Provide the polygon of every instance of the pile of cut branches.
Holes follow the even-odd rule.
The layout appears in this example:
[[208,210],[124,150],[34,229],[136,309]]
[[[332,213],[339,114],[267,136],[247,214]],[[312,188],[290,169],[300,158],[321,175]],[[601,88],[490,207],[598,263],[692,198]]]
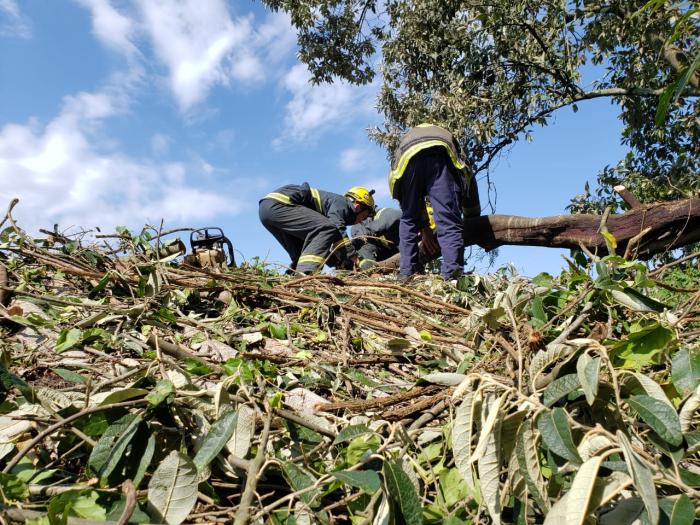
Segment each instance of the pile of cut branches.
[[609,256],[588,267],[574,266],[557,278],[542,274],[531,281],[506,268],[487,276],[472,274],[450,283],[428,274],[401,286],[391,276],[373,280],[357,273],[286,278],[257,263],[220,271],[189,268],[167,252],[159,232],[146,229],[136,236],[121,228],[109,244],[91,244],[55,233],[41,239],[29,237],[14,224],[0,232],[0,392],[0,500],[3,520],[39,523],[392,523],[643,523],[692,524],[700,499],[700,427],[699,271],[668,268],[653,274],[643,264]]

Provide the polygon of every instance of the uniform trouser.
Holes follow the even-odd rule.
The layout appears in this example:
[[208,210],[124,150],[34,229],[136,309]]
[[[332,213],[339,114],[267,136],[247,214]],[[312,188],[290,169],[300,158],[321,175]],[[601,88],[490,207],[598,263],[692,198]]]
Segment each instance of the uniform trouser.
[[321,268],[333,244],[341,239],[340,233],[327,217],[315,211],[300,205],[287,205],[271,199],[262,199],[259,206],[259,216],[262,223],[268,231],[272,234],[288,253],[292,262],[291,267],[301,272],[311,272]]
[[388,247],[382,244],[375,244],[374,242],[368,241],[363,244],[357,251],[358,256],[360,260],[360,264],[359,265],[360,269],[365,269],[370,268],[376,264],[376,262],[385,260],[399,251],[393,246]]
[[429,149],[419,153],[411,159],[399,183],[399,200],[402,211],[402,215],[399,226],[400,242],[400,273],[407,276],[419,271],[420,267],[418,239],[421,223],[421,215],[425,207],[425,197],[428,197],[433,208],[437,238],[442,254],[441,273],[446,279],[462,271],[464,264],[464,248],[462,214],[461,210],[462,188],[459,177],[463,176],[454,169],[444,149],[439,147]]

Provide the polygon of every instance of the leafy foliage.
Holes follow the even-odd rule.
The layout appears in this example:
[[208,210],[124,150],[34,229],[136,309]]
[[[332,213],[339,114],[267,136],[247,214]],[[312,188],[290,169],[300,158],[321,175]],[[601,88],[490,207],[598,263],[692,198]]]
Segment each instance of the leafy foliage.
[[[132,521],[175,523],[205,521],[220,515],[277,524],[353,522],[460,523],[630,523],[639,517],[651,523],[692,523],[700,500],[700,391],[698,286],[692,271],[681,288],[676,265],[649,272],[645,265],[610,255],[591,268],[577,266],[557,277],[541,275],[530,281],[505,268],[489,275],[465,275],[456,285],[427,274],[406,289],[390,277],[372,280],[355,274],[293,278],[256,267],[203,271],[158,259],[153,239],[123,239],[126,257],[77,242],[67,257],[61,246],[47,247],[17,231],[0,246],[14,301],[0,309],[0,385],[4,397],[0,417],[0,492],[4,513],[25,519],[26,501],[46,515],[42,522],[63,523],[72,518],[117,521],[127,509],[129,479],[136,498]],[[57,354],[56,341],[78,331],[70,347]],[[142,286],[143,273],[158,276],[151,291]]]

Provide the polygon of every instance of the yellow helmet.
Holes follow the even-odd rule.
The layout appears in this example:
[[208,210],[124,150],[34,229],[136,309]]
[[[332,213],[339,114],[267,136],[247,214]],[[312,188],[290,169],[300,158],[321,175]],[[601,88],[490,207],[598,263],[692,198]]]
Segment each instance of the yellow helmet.
[[375,202],[373,196],[376,190],[368,190],[367,188],[360,186],[356,186],[349,189],[345,194],[345,196],[369,208],[373,213],[375,209]]

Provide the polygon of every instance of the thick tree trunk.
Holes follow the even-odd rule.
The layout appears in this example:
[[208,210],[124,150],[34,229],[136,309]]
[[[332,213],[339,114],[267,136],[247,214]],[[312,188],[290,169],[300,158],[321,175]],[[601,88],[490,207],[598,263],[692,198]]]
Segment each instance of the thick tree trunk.
[[[582,245],[590,251],[602,255],[607,253],[606,241],[601,232],[601,226],[606,227],[617,243],[616,253],[622,255],[626,253],[636,258],[647,259],[654,255],[700,241],[700,197],[682,200],[639,206],[623,214],[609,216],[603,225],[603,216],[586,214],[574,215],[564,215],[536,218],[505,215],[491,215],[465,219],[465,245],[478,245],[488,251],[504,245],[539,246],[557,248],[578,248]],[[398,263],[398,255],[379,263],[382,268],[395,268]]]

